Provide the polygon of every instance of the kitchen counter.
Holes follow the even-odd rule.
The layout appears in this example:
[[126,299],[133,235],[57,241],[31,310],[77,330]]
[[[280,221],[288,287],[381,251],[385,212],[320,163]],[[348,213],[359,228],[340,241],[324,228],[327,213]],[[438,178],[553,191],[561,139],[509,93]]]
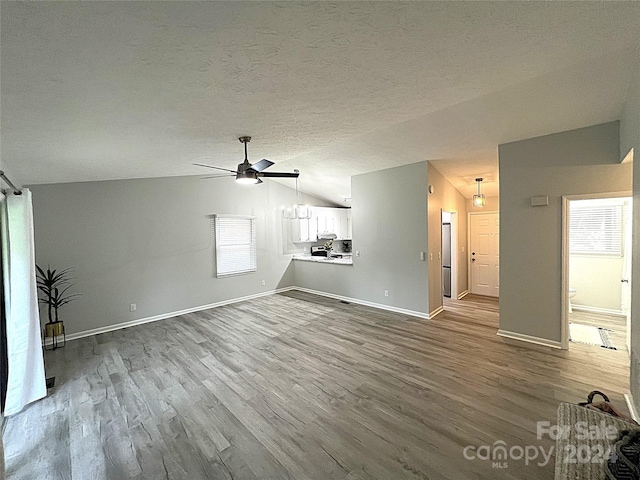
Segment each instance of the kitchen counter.
[[352,265],[353,263],[352,257],[351,255],[341,258],[333,257],[329,258],[322,256],[312,256],[308,254],[299,254],[291,256],[293,260],[313,262],[320,263],[332,264],[343,265]]

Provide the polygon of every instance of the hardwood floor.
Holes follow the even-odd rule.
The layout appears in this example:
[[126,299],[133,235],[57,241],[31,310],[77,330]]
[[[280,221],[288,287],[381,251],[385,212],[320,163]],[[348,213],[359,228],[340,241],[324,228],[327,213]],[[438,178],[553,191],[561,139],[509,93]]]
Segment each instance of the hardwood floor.
[[444,312],[433,320],[424,320],[293,291],[69,342],[65,348],[46,354],[48,375],[56,375],[56,386],[50,396],[9,419],[4,439],[9,479],[289,479],[553,479],[554,459],[540,467],[541,457],[525,466],[525,460],[508,459],[507,468],[492,468],[491,460],[466,460],[462,450],[503,441],[508,446],[534,446],[548,451],[555,443],[549,438],[536,439],[536,421],[554,422],[559,401],[579,402],[594,388],[609,392],[612,400],[626,411],[622,394],[628,390],[628,354],[576,344],[567,352],[506,341],[497,336],[498,306],[495,299],[469,296],[459,301],[447,301]]

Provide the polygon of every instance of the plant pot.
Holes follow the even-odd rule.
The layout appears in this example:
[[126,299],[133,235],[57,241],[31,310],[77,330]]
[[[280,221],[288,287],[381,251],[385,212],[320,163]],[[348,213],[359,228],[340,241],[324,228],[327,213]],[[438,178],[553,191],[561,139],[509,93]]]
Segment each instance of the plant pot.
[[[64,325],[63,321],[57,321],[55,322],[47,323],[44,328],[45,338],[44,348],[47,350],[54,350],[61,347],[64,347],[66,343],[66,338]],[[46,338],[51,338],[50,342],[46,342]],[[59,342],[61,336],[62,338],[62,343]],[[47,347],[48,344],[50,348]]]
[[64,325],[63,321],[56,321],[58,322],[53,322],[45,324],[45,337],[54,337],[59,336],[64,334]]

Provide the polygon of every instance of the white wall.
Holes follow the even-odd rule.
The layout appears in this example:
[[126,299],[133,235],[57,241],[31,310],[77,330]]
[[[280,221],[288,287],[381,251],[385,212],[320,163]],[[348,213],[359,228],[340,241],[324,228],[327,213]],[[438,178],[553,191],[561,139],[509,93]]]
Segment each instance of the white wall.
[[[316,290],[392,307],[405,309],[425,315],[429,313],[429,272],[432,262],[420,261],[420,251],[427,251],[427,162],[419,163],[373,172],[352,177],[352,223],[353,235],[352,250],[354,254],[352,266],[332,265],[293,261],[296,285]],[[389,297],[384,297],[384,290],[389,290]],[[356,251],[360,251],[360,256],[355,256]]]
[[[267,181],[259,186],[240,186],[228,179],[202,180],[197,177],[171,177],[161,178],[32,186],[34,205],[36,260],[39,265],[58,268],[73,267],[77,285],[74,290],[83,294],[78,300],[60,309],[60,316],[70,334],[264,292],[292,284],[293,278],[289,267],[290,257],[282,255],[280,205],[291,202],[295,195],[292,190],[277,183]],[[215,278],[213,254],[214,243],[210,216],[215,213],[248,214],[257,216],[258,273],[219,279]],[[137,311],[129,312],[129,305],[137,303]]]
[[623,257],[606,255],[588,255],[570,254],[569,259],[569,279],[570,287],[576,289],[576,295],[571,301],[574,308],[586,307],[592,309],[604,310],[621,314],[622,289],[621,282],[623,275]]
[[[638,286],[640,282],[640,168],[633,168],[633,253],[632,280],[636,286],[632,288],[631,349],[631,390],[636,408],[640,412],[640,290]],[[639,49],[628,94],[621,117],[620,142],[622,159],[633,148],[636,163],[640,155],[640,49]]]
[[[619,165],[619,128],[618,121],[580,129],[506,144],[499,145],[500,193],[500,269],[500,329],[506,331],[560,343],[561,339],[561,274],[562,268],[561,195],[623,192],[631,190],[632,165]],[[549,206],[530,207],[530,197],[540,195],[549,195]]]

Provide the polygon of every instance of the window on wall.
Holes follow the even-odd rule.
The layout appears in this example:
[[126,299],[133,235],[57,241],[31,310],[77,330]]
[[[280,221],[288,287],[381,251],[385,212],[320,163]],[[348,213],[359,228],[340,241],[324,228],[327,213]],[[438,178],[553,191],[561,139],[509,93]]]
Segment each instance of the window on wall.
[[214,219],[216,266],[216,277],[223,277],[254,272],[257,268],[257,255],[256,238],[255,217],[231,215],[215,214]]
[[593,201],[585,200],[570,203],[570,253],[578,254],[623,255],[623,230],[625,210],[623,203],[611,204],[598,204]]

